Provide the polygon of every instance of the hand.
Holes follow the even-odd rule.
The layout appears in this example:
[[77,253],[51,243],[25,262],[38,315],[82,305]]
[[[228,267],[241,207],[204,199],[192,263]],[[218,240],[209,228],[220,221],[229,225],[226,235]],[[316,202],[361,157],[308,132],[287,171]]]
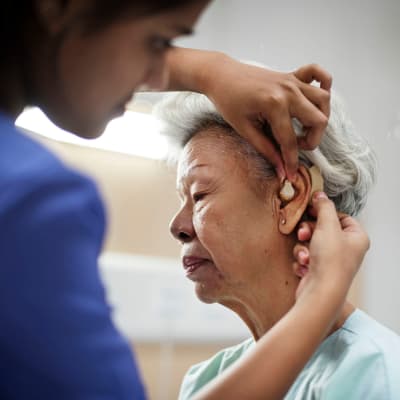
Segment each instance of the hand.
[[313,206],[310,213],[317,218],[316,222],[303,222],[298,229],[298,239],[302,242],[310,242],[302,244],[297,244],[294,249],[294,255],[295,259],[294,268],[298,276],[302,277],[301,281],[297,290],[298,297],[308,285],[314,282],[318,285],[327,283],[330,287],[334,286],[338,289],[342,288],[346,293],[359,268],[370,244],[367,234],[356,220],[345,214],[337,213],[333,204],[324,193],[320,192],[313,196]]
[[[283,73],[241,63],[226,57],[211,74],[207,75],[209,82],[206,94],[213,101],[225,120],[229,123],[261,153],[266,156],[275,167],[280,178],[287,176],[289,180],[293,180],[297,170],[298,158],[298,147],[308,150],[315,148],[319,143],[328,121],[330,109],[330,91],[332,80],[330,74],[317,65],[313,64],[305,66],[291,73]],[[305,128],[303,137],[297,138],[292,125],[292,118],[297,118]],[[272,130],[273,138],[267,138],[262,129],[267,120]],[[309,85],[313,81],[320,81],[320,87]]]

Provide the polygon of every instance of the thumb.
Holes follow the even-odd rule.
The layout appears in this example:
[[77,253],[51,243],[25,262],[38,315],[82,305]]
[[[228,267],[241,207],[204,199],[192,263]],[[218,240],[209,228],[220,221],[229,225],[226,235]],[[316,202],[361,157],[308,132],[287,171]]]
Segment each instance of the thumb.
[[266,136],[261,128],[253,125],[251,121],[243,126],[235,127],[238,133],[255,147],[257,151],[263,155],[275,168],[279,178],[284,178],[286,175],[281,155],[279,151],[271,139]]
[[327,195],[323,192],[315,192],[312,199],[313,212],[317,218],[316,229],[325,229],[328,227],[335,227],[336,229],[340,229],[340,225],[335,206],[333,202],[328,199]]

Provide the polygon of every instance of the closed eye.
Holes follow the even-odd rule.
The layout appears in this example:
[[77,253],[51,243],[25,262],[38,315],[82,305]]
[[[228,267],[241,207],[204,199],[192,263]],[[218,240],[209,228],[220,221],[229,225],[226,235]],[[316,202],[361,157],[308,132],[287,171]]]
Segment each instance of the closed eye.
[[194,203],[196,203],[201,200],[206,196],[206,193],[197,193],[193,194],[193,199]]
[[160,36],[155,36],[150,39],[150,45],[153,51],[158,52],[163,52],[167,50],[172,47],[172,39],[166,37]]

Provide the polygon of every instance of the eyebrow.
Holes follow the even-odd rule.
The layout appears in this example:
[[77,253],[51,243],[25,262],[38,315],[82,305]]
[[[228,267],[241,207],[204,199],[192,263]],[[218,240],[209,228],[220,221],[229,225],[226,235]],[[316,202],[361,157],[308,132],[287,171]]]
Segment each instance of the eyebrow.
[[[209,167],[209,165],[207,164],[196,164],[196,165],[189,167],[186,172],[183,176],[183,177],[187,177],[186,178],[193,173],[194,170],[204,167]],[[180,186],[176,187],[176,190],[179,191],[179,187]]]
[[176,32],[180,35],[189,36],[194,34],[194,30],[193,29],[183,25],[177,25],[173,27]]
[[190,174],[195,170],[199,168],[205,167],[209,167],[209,165],[208,164],[200,163],[201,164],[197,164],[188,168],[186,172],[188,172],[184,175],[188,175]]

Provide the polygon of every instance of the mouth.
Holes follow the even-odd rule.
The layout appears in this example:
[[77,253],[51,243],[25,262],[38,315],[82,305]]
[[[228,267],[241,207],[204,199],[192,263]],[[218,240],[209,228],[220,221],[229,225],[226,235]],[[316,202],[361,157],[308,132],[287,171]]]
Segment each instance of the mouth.
[[119,103],[115,106],[112,112],[114,118],[118,117],[122,115],[128,110],[128,106],[129,104],[133,99],[134,95],[132,94],[125,98]]
[[193,273],[206,264],[209,263],[209,260],[204,258],[197,257],[191,256],[184,256],[182,260],[183,266],[186,272],[186,276],[190,278],[195,274]]
[[110,119],[112,119],[120,117],[124,114],[126,110],[125,108],[125,104],[121,103],[120,103],[111,111],[110,115]]

